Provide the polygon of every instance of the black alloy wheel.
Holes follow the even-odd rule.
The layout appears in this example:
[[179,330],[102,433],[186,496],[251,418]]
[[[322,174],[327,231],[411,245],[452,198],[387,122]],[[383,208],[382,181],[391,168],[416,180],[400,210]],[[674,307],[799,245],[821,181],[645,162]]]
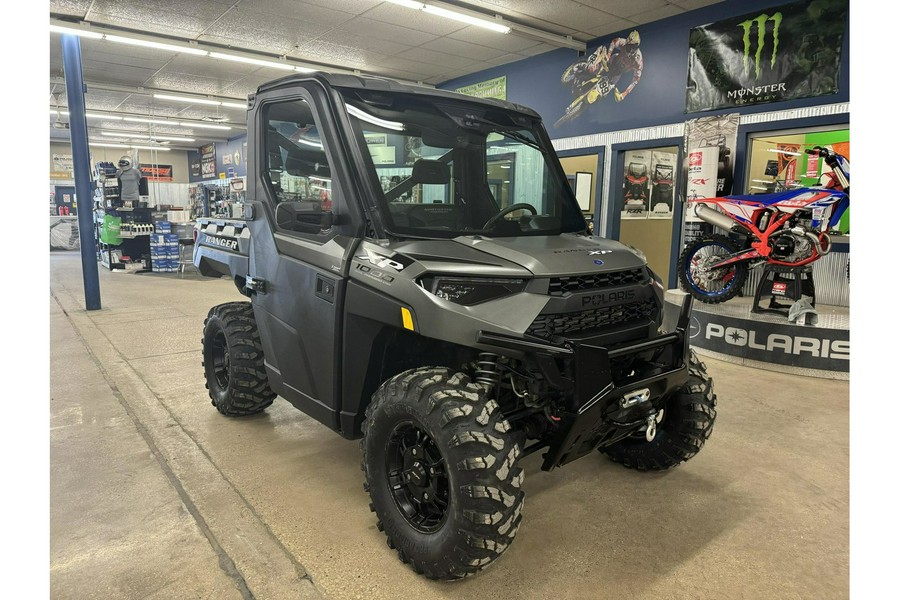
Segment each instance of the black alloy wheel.
[[431,533],[437,531],[444,523],[450,507],[449,481],[443,458],[433,439],[424,431],[411,422],[397,424],[391,436],[386,456],[387,462],[387,470],[392,497],[401,513],[412,527],[423,533]]

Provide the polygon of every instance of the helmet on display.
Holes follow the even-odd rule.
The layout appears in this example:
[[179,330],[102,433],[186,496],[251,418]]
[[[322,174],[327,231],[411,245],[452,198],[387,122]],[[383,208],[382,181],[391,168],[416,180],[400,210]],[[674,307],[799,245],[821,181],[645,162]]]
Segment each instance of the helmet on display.
[[132,163],[131,158],[127,156],[123,156],[118,160],[118,165],[121,169],[126,170],[132,167]]

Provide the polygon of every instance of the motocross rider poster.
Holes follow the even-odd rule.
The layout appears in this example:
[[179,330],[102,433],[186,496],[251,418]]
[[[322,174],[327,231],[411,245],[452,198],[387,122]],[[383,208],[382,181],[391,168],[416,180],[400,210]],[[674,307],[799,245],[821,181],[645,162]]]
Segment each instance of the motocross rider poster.
[[624,184],[621,193],[621,219],[647,219],[650,194],[650,180],[651,150],[634,150],[624,152]]
[[624,102],[639,83],[643,72],[644,63],[640,45],[640,33],[634,29],[625,37],[614,38],[608,45],[601,43],[588,56],[569,65],[561,75],[561,82],[571,93],[571,102],[553,125],[557,128],[605,105],[605,110],[610,110],[609,104]]
[[839,78],[841,51],[848,13],[848,0],[805,0],[770,8],[695,28],[690,31],[686,108],[687,113],[835,94],[839,91]]

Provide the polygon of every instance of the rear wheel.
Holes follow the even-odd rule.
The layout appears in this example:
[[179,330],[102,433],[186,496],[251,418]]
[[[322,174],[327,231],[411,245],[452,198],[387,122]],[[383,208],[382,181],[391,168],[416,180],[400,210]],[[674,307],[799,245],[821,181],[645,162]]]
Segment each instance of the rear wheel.
[[708,374],[705,366],[692,350],[689,361],[689,377],[684,386],[667,400],[654,440],[648,443],[644,431],[599,450],[613,460],[628,468],[633,468],[641,471],[669,469],[691,458],[697,454],[711,435],[716,417],[717,398],[713,391],[713,380]]
[[263,359],[263,352],[251,304],[247,302],[233,302],[216,306],[211,309],[204,324],[202,343],[203,362],[206,384],[213,405],[223,414],[230,416],[239,416],[256,414],[271,405],[276,395],[269,387]]
[[478,572],[498,558],[510,544],[519,526],[524,498],[522,469],[516,466],[521,447],[495,401],[485,399],[482,386],[471,384],[467,375],[442,368],[427,367],[403,372],[382,384],[366,411],[362,441],[365,488],[371,499],[370,508],[377,514],[378,528],[386,534],[388,545],[418,573],[433,579],[458,579]]
[[739,262],[724,267],[712,269],[708,266],[727,256],[738,252],[739,248],[725,236],[717,235],[710,235],[697,240],[685,248],[678,261],[678,276],[684,288],[697,299],[705,303],[721,303],[734,297],[741,289],[748,273],[747,263]]

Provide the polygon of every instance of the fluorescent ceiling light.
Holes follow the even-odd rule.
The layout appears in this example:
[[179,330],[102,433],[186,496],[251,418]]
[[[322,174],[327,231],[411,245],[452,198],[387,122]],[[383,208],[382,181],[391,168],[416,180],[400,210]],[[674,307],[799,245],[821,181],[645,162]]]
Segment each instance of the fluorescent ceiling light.
[[197,128],[210,129],[225,130],[229,130],[232,128],[230,126],[218,125],[212,125],[195,123],[185,122],[181,122],[177,125],[188,128]]
[[443,17],[506,34],[511,32],[511,28],[499,22],[452,10],[438,6],[410,0],[388,0],[389,2],[415,10],[421,10],[427,13]]
[[421,2],[417,2],[410,0],[386,0],[389,2],[402,6],[416,10],[421,10],[426,6]]
[[243,109],[247,108],[246,103],[227,102],[202,98],[169,95],[167,94],[154,94],[153,97],[159,99],[177,101],[194,104],[209,105]]
[[359,109],[352,105],[347,104],[346,106],[348,113],[360,119],[385,128],[400,131],[404,131],[405,127],[402,123],[381,119]]
[[769,184],[773,183],[775,181],[768,180],[752,179],[751,181],[756,183],[760,183]]
[[50,25],[49,29],[52,32],[71,35],[75,35],[88,38],[97,39],[102,39],[104,34],[91,31],[87,31],[82,29],[72,28],[55,25]]
[[84,115],[88,118],[96,118],[112,120],[123,120],[123,117],[107,115],[105,114],[87,113]]
[[218,52],[210,52],[209,55],[213,58],[256,65],[266,67],[287,70],[295,70],[294,66],[286,63],[278,62],[222,53]]
[[766,191],[769,188],[766,188],[758,186],[750,186],[750,189],[753,189]]
[[184,142],[194,142],[195,140],[194,138],[186,137],[182,137],[162,136],[152,135],[151,138],[157,140],[177,141]]
[[170,151],[171,149],[167,147],[153,146],[141,146],[133,145],[129,147],[133,149],[138,149],[166,151]]
[[70,114],[66,111],[58,111],[54,109],[50,109],[50,115],[54,116],[63,115],[67,116]]
[[148,123],[152,124],[177,125],[175,122],[167,120],[157,119],[153,119],[137,117],[124,117],[123,121],[129,122]]
[[184,53],[203,56],[211,55],[210,51],[173,44],[164,43],[141,39],[105,34],[105,39],[112,42],[152,48],[170,51],[180,53]]
[[111,147],[118,148],[130,148],[130,146],[126,144],[110,143],[103,143],[89,142],[89,146]]
[[770,148],[766,150],[769,152],[782,154],[794,156],[800,156],[803,154],[802,153],[784,150]]
[[103,136],[119,137],[130,138],[136,138],[149,139],[151,136],[139,133],[134,134],[123,132],[112,132],[102,131],[99,133]]
[[507,26],[500,23],[457,12],[433,5],[425,4],[422,10],[427,13],[433,14],[465,23],[495,31],[501,33],[508,34],[511,29]]

